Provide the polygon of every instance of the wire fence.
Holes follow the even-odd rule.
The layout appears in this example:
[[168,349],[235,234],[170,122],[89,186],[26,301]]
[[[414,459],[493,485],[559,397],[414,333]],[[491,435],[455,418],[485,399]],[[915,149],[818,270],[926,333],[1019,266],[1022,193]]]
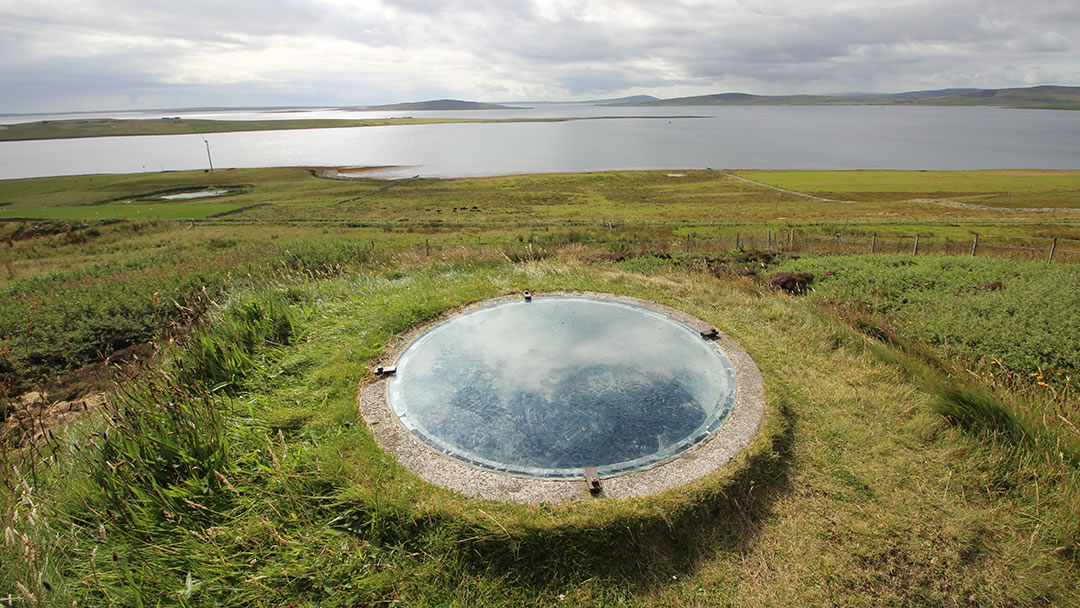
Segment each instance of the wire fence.
[[831,239],[818,236],[804,236],[790,230],[787,235],[769,237],[774,248],[782,247],[789,251],[802,251],[820,253],[903,253],[914,255],[961,255],[973,257],[997,257],[1054,262],[1080,261],[1080,240],[1055,237],[1023,237],[996,235],[973,235],[969,239],[934,235],[864,235],[853,237],[835,236]]
[[650,252],[669,254],[676,253],[725,254],[734,251],[766,251],[839,255],[872,254],[944,255],[1005,258],[1051,262],[1080,262],[1080,239],[1045,237],[1020,237],[996,235],[974,235],[969,239],[935,235],[865,235],[851,236],[835,235],[831,238],[817,234],[806,234],[796,230],[788,231],[740,232],[726,238],[701,239],[687,236],[663,239],[641,239],[631,236],[569,240],[465,239],[455,243],[425,241],[420,244],[378,247],[382,249],[422,250],[427,254],[448,248],[495,248],[515,250],[527,247],[554,248],[576,245],[592,247],[608,251],[633,253]]
[[[511,248],[528,245],[545,248],[556,248],[574,245],[582,245],[614,252],[643,252],[720,254],[735,251],[767,251],[840,255],[857,254],[963,255],[973,257],[990,257],[1057,262],[1080,262],[1080,240],[1071,238],[973,234],[969,237],[946,236],[931,234],[868,234],[826,236],[819,232],[796,229],[735,232],[725,236],[706,239],[684,236],[641,238],[623,233],[612,224],[605,222],[605,230],[598,232],[589,231],[586,223],[574,226],[583,232],[578,238],[554,237],[535,237],[524,239],[511,235],[504,238],[482,237],[435,238],[406,244],[389,244],[370,241],[372,249],[391,250],[422,250],[427,253],[450,248]],[[387,227],[384,223],[360,222],[342,222],[338,220],[298,220],[284,223],[299,225],[330,225],[350,227]],[[218,220],[182,220],[185,224],[209,226],[237,224]]]

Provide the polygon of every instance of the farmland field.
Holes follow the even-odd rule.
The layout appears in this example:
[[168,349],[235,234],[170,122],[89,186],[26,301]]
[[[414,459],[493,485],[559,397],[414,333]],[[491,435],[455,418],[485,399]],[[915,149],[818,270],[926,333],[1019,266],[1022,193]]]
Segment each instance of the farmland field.
[[772,172],[764,171],[744,172],[745,176],[776,186],[810,193],[827,198],[846,200],[885,200],[927,198],[953,199],[974,204],[1004,208],[1080,208],[1080,173],[1069,171],[1025,171],[870,171]]

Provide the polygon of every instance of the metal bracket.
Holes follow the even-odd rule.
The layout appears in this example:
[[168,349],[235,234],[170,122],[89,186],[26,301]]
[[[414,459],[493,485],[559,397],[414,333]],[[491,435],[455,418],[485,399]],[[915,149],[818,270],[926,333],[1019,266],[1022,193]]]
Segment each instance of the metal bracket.
[[386,376],[393,375],[397,372],[396,366],[378,366],[375,370],[375,374],[381,376]]
[[588,467],[584,469],[584,474],[590,493],[597,494],[602,491],[601,482],[595,467]]
[[709,329],[699,331],[702,338],[710,339],[718,337],[719,333],[718,329],[714,327],[707,328]]

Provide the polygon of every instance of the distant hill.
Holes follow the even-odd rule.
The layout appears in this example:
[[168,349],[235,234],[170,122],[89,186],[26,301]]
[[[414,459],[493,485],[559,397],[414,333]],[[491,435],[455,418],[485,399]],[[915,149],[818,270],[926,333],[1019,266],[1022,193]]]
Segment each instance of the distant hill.
[[860,103],[863,99],[808,95],[767,96],[733,92],[729,93],[714,94],[668,99],[661,99],[653,102],[618,104],[622,105],[659,106],[734,105],[805,105],[812,104],[833,103],[847,99]]
[[499,101],[495,103],[517,106],[574,105],[621,105],[653,101],[659,100],[659,98],[649,95],[635,95],[626,97],[603,99],[597,99],[582,101],[554,100],[525,100]]
[[871,95],[868,97],[889,98],[899,99],[910,98],[924,98],[961,96],[982,91],[981,89],[967,88],[952,88],[948,89],[916,91],[895,94],[875,95]]
[[924,90],[890,94],[886,93],[859,92],[843,93],[832,93],[824,95],[827,97],[833,97],[863,99],[872,98],[880,99],[889,98],[916,98],[957,96],[980,91],[983,89],[967,88],[948,88],[950,89]]
[[584,103],[599,105],[613,105],[630,104],[643,103],[655,101],[659,101],[659,98],[649,95],[636,95],[611,99],[592,100]]
[[1058,109],[1080,109],[1080,87],[1054,86],[1037,86],[1026,88],[998,89],[948,89],[887,94],[855,94],[848,96],[799,95],[766,96],[743,93],[727,93],[657,100],[658,101],[622,103],[618,105],[669,106],[725,105],[968,105]]
[[960,97],[964,99],[977,99],[983,101],[1002,101],[1010,104],[1015,102],[1034,103],[1038,104],[1045,103],[1075,103],[1080,102],[1080,87],[1052,86],[1037,86],[1028,88],[1018,88],[976,91]]
[[496,104],[448,99],[393,104],[348,108],[355,111],[436,111],[459,110],[487,110],[520,109],[515,107]]

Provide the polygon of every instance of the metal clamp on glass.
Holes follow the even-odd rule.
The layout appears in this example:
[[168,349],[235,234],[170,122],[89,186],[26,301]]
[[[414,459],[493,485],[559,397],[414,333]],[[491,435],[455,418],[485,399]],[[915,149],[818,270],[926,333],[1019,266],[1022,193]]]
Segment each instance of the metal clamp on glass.
[[597,494],[602,491],[601,483],[596,467],[588,467],[584,469],[584,475],[589,488],[590,493]]

